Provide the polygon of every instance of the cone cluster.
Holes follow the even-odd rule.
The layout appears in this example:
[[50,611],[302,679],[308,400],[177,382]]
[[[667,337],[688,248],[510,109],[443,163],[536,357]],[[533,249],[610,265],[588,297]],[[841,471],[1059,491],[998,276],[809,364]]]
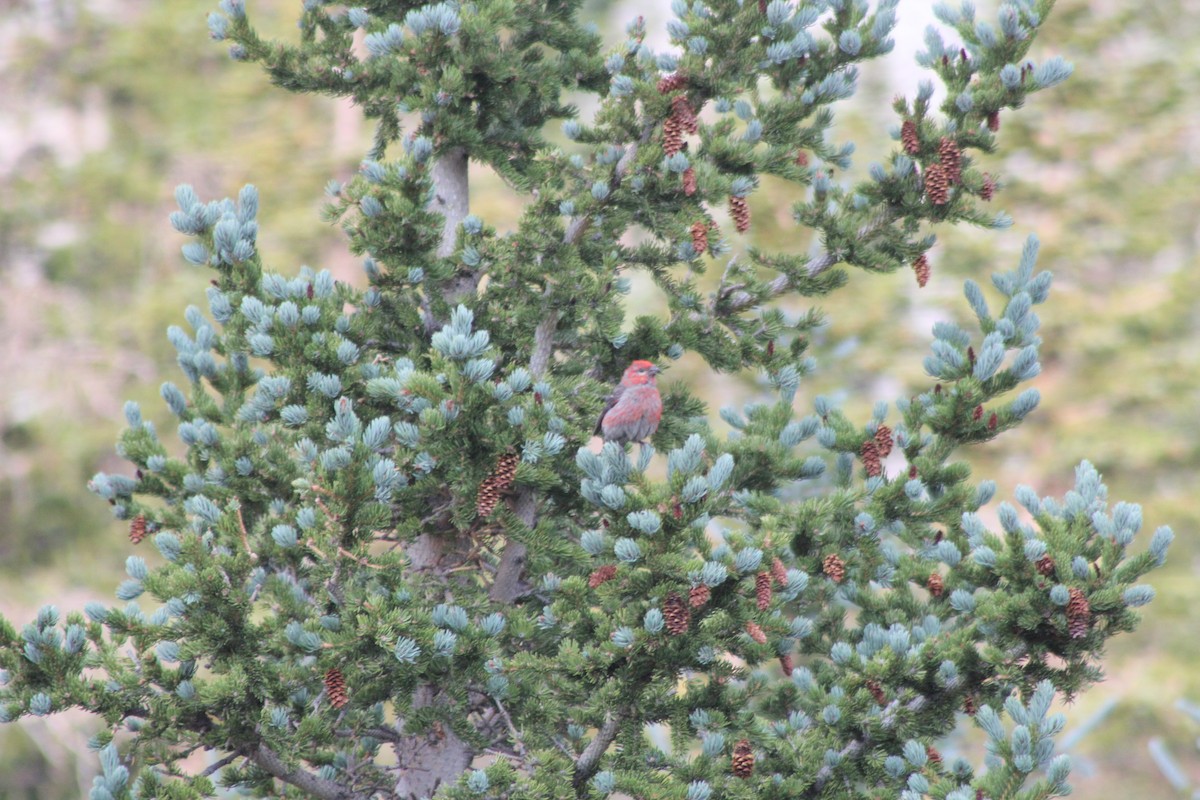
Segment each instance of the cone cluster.
[[343,674],[339,668],[331,668],[325,673],[324,680],[325,689],[331,706],[336,709],[344,707],[348,702],[348,695]]
[[667,596],[663,609],[666,628],[671,635],[680,635],[687,632],[690,624],[690,611],[688,605],[678,593],[673,592]]
[[519,462],[519,457],[513,453],[505,453],[500,456],[493,470],[481,484],[478,491],[476,506],[478,517],[485,518],[491,515],[503,494],[511,487]]
[[130,521],[129,538],[132,544],[138,544],[145,538],[147,531],[147,522],[144,515],[139,514]]

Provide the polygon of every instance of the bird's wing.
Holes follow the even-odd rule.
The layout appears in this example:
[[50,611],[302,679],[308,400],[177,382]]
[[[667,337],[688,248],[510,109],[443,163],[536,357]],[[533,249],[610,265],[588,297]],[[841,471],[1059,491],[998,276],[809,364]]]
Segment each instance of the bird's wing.
[[594,435],[600,435],[602,431],[602,427],[603,421],[608,412],[617,404],[624,391],[624,386],[618,385],[608,397],[604,408],[600,414],[594,431]]

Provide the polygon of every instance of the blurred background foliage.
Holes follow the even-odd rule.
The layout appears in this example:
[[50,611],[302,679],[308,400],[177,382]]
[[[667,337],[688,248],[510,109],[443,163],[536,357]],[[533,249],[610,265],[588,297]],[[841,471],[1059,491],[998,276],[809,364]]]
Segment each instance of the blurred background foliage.
[[[920,366],[935,319],[969,321],[961,281],[1013,268],[1027,232],[1042,238],[1041,266],[1055,272],[1055,286],[1044,312],[1042,406],[1020,429],[965,455],[981,477],[996,478],[1005,497],[1021,482],[1047,496],[1070,488],[1074,465],[1086,456],[1102,471],[1113,497],[1143,503],[1147,530],[1169,523],[1179,535],[1139,632],[1117,640],[1106,666],[1109,679],[1069,708],[1077,792],[1083,797],[1188,796],[1200,782],[1199,721],[1175,704],[1200,697],[1200,585],[1195,580],[1200,509],[1194,501],[1200,469],[1200,80],[1200,8],[1194,0],[1061,0],[1033,56],[1062,55],[1077,65],[1073,79],[1002,119],[1000,154],[987,160],[1005,183],[993,203],[1017,219],[1010,232],[944,231],[932,255],[933,278],[923,291],[907,271],[884,277],[853,274],[849,288],[822,303],[828,322],[813,344],[821,368],[796,400],[806,411],[817,393],[837,398],[864,420],[873,404],[928,388]],[[206,276],[178,257],[182,240],[166,222],[176,183],[191,182],[205,199],[235,194],[246,181],[257,184],[262,199],[260,247],[271,270],[292,275],[302,264],[331,269],[338,279],[361,283],[361,269],[347,254],[339,230],[318,221],[325,181],[353,174],[371,135],[348,103],[286,94],[207,40],[208,0],[0,0],[0,350],[0,612],[22,621],[48,600],[68,609],[113,591],[129,548],[124,529],[83,486],[95,471],[125,468],[113,451],[124,400],[134,398],[165,433],[172,428],[156,394],[163,379],[179,379],[164,328],[180,322],[187,302],[202,306]],[[85,747],[90,721],[69,714],[0,728],[0,796],[48,800],[83,796],[96,767]],[[919,72],[902,66],[865,71],[862,91],[844,108],[837,136],[857,142],[854,178],[890,150],[891,96],[914,93]],[[803,252],[811,242],[789,222],[790,197],[768,183],[752,196],[753,226],[742,242]],[[686,357],[667,376],[696,384],[715,410],[756,399],[761,389],[752,376],[710,376]],[[479,172],[472,209],[502,230],[513,225],[519,207],[496,177]],[[928,3],[906,0],[894,63],[909,65],[929,13]],[[256,22],[270,35],[293,36],[298,0],[255,0]],[[641,6],[593,1],[585,14],[614,36]],[[639,313],[656,309],[648,281],[633,298]],[[1181,771],[1169,776],[1155,764],[1162,752],[1172,752]]]

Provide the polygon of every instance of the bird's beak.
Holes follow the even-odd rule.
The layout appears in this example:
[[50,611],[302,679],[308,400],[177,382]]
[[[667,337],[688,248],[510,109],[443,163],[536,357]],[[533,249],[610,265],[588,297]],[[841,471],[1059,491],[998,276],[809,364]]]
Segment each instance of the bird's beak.
[[655,365],[650,367],[649,371],[651,375],[656,375],[661,373],[662,369]]

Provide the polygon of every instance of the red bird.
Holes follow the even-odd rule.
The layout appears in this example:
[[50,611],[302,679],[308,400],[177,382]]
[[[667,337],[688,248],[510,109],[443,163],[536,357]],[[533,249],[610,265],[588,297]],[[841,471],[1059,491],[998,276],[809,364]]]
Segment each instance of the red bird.
[[602,435],[604,440],[616,442],[622,445],[632,442],[644,442],[657,430],[662,416],[662,403],[655,377],[662,370],[649,361],[636,360],[627,368],[620,383],[609,397],[605,408],[601,415],[595,432]]

